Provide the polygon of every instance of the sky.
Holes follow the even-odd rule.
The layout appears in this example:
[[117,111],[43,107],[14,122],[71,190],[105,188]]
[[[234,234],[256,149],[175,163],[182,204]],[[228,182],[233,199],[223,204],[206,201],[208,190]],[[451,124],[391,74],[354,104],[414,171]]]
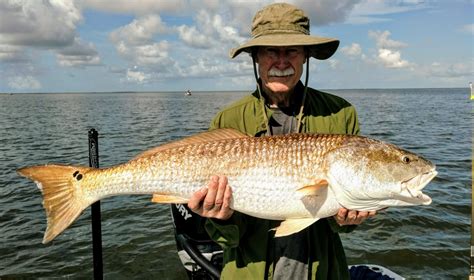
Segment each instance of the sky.
[[[251,21],[256,11],[275,1],[237,0],[224,1],[212,0],[133,0],[0,0],[0,92],[101,92],[124,91],[211,91],[254,90],[255,84],[251,59],[246,53],[230,60],[229,50],[238,46],[250,38]],[[340,39],[340,45],[335,55],[327,60],[311,59],[309,85],[318,89],[467,87],[470,80],[474,83],[474,1],[470,0],[295,0],[287,1],[303,9],[310,18],[312,35],[336,38]]]

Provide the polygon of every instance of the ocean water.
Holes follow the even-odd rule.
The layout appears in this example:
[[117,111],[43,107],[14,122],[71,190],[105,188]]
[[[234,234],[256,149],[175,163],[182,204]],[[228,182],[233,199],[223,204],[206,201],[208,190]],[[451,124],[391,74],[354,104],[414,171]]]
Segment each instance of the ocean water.
[[[246,92],[197,92],[190,96],[169,92],[145,93],[72,93],[0,95],[0,279],[89,279],[93,276],[90,216],[90,209],[86,210],[74,224],[52,242],[45,245],[41,243],[46,223],[40,192],[32,182],[16,174],[15,169],[29,165],[55,163],[88,165],[88,129],[95,128],[99,133],[99,151],[101,168],[121,163],[149,148],[207,129],[210,119],[220,108],[246,94]],[[435,163],[439,174],[427,187],[425,193],[432,197],[433,203],[428,206],[392,208],[380,212],[351,233],[341,234],[349,263],[370,263],[384,266],[409,279],[466,279],[469,274],[469,251],[471,215],[472,109],[468,89],[395,89],[363,90],[332,90],[352,103],[357,107],[363,135],[385,140],[422,155]],[[102,228],[104,273],[105,279],[185,279],[186,275],[177,256],[168,206],[151,203],[149,195],[109,197],[102,201]]]

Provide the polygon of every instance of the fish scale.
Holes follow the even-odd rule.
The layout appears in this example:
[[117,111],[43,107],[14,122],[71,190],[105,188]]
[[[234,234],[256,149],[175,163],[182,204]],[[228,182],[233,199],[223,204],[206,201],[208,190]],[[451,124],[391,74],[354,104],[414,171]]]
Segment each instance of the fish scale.
[[110,196],[130,194],[154,194],[153,201],[163,203],[186,203],[193,194],[207,184],[212,175],[225,175],[232,190],[231,208],[252,216],[283,221],[276,231],[276,236],[292,234],[322,218],[334,215],[340,207],[366,211],[384,208],[388,206],[429,204],[432,200],[420,191],[436,174],[434,165],[421,157],[384,142],[359,136],[319,134],[296,134],[262,137],[250,137],[231,129],[221,129],[192,136],[148,150],[129,162],[108,168],[98,169],[76,166],[44,165],[21,168],[18,173],[38,183],[42,187],[43,201],[48,223],[43,242],[49,242],[64,230],[93,202]]

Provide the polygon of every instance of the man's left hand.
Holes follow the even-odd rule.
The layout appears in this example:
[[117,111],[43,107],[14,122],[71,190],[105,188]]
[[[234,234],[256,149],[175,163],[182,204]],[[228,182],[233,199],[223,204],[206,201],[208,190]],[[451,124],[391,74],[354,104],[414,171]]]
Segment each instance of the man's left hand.
[[367,218],[375,216],[376,212],[377,211],[365,211],[349,210],[345,208],[340,208],[338,212],[334,217],[337,223],[342,226],[347,225],[359,225],[367,219]]

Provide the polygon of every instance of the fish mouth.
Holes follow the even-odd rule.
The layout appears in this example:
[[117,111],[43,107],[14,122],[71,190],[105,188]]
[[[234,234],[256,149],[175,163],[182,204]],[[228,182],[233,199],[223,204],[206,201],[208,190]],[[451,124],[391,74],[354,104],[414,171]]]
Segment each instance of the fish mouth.
[[434,168],[427,172],[423,173],[405,181],[401,182],[401,195],[400,199],[405,202],[409,204],[417,204],[428,205],[432,202],[431,198],[423,193],[422,190],[438,173]]

